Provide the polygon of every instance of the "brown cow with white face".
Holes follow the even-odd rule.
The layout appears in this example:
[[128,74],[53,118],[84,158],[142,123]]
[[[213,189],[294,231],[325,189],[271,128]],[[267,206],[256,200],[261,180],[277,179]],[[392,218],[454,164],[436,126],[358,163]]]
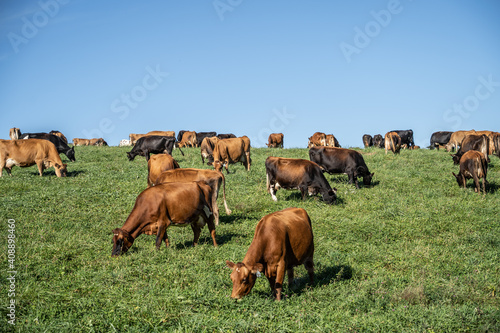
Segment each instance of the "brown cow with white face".
[[179,164],[175,160],[170,154],[157,154],[150,157],[148,161],[148,180],[147,178],[148,187],[151,187],[156,181],[162,172],[165,171],[180,168]]
[[11,170],[14,165],[22,167],[28,167],[36,164],[38,168],[40,176],[43,176],[43,170],[47,168],[54,167],[57,177],[65,177],[67,171],[66,164],[63,164],[61,159],[54,144],[48,140],[38,139],[27,139],[23,140],[0,140],[0,176],[1,178],[4,167],[11,176]]
[[284,137],[283,133],[271,133],[268,138],[268,142],[266,145],[270,148],[283,148],[283,141]]
[[313,260],[314,250],[313,233],[310,219],[306,211],[301,208],[289,208],[264,216],[257,224],[252,242],[242,262],[234,263],[230,261],[226,261],[227,266],[232,269],[231,278],[233,283],[232,298],[239,299],[249,294],[261,272],[268,278],[272,293],[276,300],[281,300],[285,271],[287,272],[289,289],[292,285],[294,276],[294,267],[303,264],[309,275],[311,285],[314,279],[314,265]]
[[225,177],[221,172],[213,170],[188,168],[181,168],[179,169],[168,170],[161,173],[152,186],[164,183],[179,182],[179,183],[197,181],[202,181],[209,185],[212,189],[211,203],[215,220],[215,224],[219,225],[219,211],[217,201],[219,190],[222,182],[223,198],[226,214],[230,216],[231,211],[228,207],[226,200],[225,185]]
[[453,174],[455,177],[459,186],[465,188],[466,186],[466,180],[471,178],[474,180],[475,188],[475,192],[480,193],[481,189],[479,185],[479,179],[482,178],[482,190],[485,195],[485,187],[487,172],[487,168],[488,164],[486,158],[484,154],[478,151],[473,150],[469,150],[463,154],[460,160],[460,170],[457,176],[454,172]]
[[117,256],[127,252],[139,235],[144,234],[151,235],[156,234],[156,248],[159,249],[163,240],[168,248],[169,242],[166,230],[169,226],[191,226],[194,233],[193,247],[197,245],[202,227],[207,223],[215,248],[217,244],[215,238],[215,229],[210,201],[211,187],[202,182],[192,182],[190,183],[167,183],[148,188],[140,193],[130,214],[122,227],[113,230],[113,243],[112,256]]

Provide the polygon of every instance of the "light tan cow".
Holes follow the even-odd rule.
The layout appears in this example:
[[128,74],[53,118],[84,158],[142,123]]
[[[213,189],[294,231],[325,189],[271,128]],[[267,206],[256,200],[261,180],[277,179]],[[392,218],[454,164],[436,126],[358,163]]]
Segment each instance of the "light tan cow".
[[146,134],[147,135],[151,135],[166,136],[170,136],[175,137],[175,132],[173,131],[151,131]]
[[470,130],[468,131],[462,130],[458,131],[456,131],[451,134],[449,142],[446,145],[446,149],[449,153],[453,150],[458,151],[465,136],[469,135],[470,134],[474,134],[477,132],[474,130]]
[[28,167],[36,164],[38,168],[40,176],[43,176],[43,170],[47,168],[54,167],[57,177],[65,177],[67,171],[66,164],[63,164],[55,146],[52,142],[42,139],[27,139],[23,140],[0,140],[0,176],[1,178],[4,167],[11,176],[11,170],[14,165],[22,167]]
[[394,154],[398,154],[400,153],[401,145],[401,137],[395,132],[389,132],[385,134],[385,154],[387,154],[389,150],[393,152]]
[[90,141],[89,139],[75,138],[72,141],[74,146],[88,146],[90,145]]
[[196,136],[196,132],[192,131],[187,131],[183,133],[181,141],[178,144],[179,147],[196,147],[198,144]]
[[9,136],[11,140],[18,140],[21,136],[21,132],[19,128],[14,128],[16,127],[12,128],[11,128],[9,132]]
[[148,179],[147,181],[148,187],[152,186],[164,170],[165,171],[180,168],[179,164],[173,158],[170,154],[155,154],[157,155],[152,155],[148,161]]

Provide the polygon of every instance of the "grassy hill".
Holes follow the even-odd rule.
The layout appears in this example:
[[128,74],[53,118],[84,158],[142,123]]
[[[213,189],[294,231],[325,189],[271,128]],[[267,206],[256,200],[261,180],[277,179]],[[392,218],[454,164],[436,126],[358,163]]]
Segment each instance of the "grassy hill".
[[[39,178],[36,167],[13,169],[13,177],[0,177],[1,254],[0,259],[1,330],[24,332],[151,332],[205,332],[222,331],[245,332],[367,332],[461,332],[500,332],[500,160],[492,155],[488,176],[489,186],[486,196],[475,194],[470,179],[466,190],[459,188],[452,173],[458,171],[447,152],[426,150],[403,151],[397,156],[375,149],[362,150],[367,165],[375,174],[372,187],[357,190],[347,182],[347,175],[325,175],[332,186],[337,188],[338,204],[327,206],[319,196],[302,201],[298,191],[277,191],[278,202],[273,202],[266,190],[264,161],[269,155],[309,159],[307,149],[252,149],[252,171],[246,172],[241,164],[231,166],[226,181],[228,203],[234,214],[227,216],[219,199],[221,223],[216,229],[219,248],[213,247],[207,228],[203,228],[199,246],[192,248],[192,228],[168,228],[171,248],[154,249],[155,236],[141,235],[126,255],[111,259],[111,230],[122,226],[133,206],[137,196],[146,186],[147,167],[144,157],[129,162],[126,157],[127,147],[76,147],[76,162],[68,164],[68,178],[56,178],[52,168]],[[302,266],[295,270],[296,288],[291,290],[285,281],[283,302],[273,302],[267,280],[260,278],[251,293],[240,301],[230,300],[232,286],[225,260],[242,261],[252,239],[256,224],[264,215],[292,206],[305,208],[311,218],[314,231],[316,283],[308,286],[307,273]],[[9,264],[7,253],[8,219],[15,219],[16,326],[6,325],[7,317]],[[184,157],[176,150],[172,153],[181,166],[203,168],[198,148],[186,149]]]

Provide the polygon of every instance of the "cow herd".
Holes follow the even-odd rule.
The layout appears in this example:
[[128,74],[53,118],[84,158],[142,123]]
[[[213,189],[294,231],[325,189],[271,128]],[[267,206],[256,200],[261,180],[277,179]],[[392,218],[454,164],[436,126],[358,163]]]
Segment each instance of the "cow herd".
[[[156,235],[156,249],[160,248],[162,242],[169,246],[167,230],[170,226],[190,226],[194,232],[193,246],[198,243],[202,226],[207,225],[214,245],[217,246],[215,228],[219,223],[218,194],[222,186],[225,211],[227,215],[231,214],[226,201],[226,180],[222,170],[229,174],[228,165],[242,162],[247,172],[251,169],[250,139],[246,136],[238,137],[232,134],[220,134],[208,132],[179,131],[177,138],[173,131],[153,131],[145,134],[130,134],[129,142],[124,144],[133,146],[127,157],[131,162],[137,155],[145,157],[148,169],[147,188],[138,195],[133,208],[122,227],[113,229],[112,257],[126,253],[140,234]],[[233,286],[231,297],[240,298],[248,294],[262,272],[267,278],[275,299],[280,300],[286,270],[290,284],[293,280],[293,267],[303,264],[313,282],[313,260],[314,248],[311,221],[306,211],[299,208],[290,208],[264,216],[257,224],[253,240],[243,260],[237,263],[225,262],[230,269]],[[269,156],[265,162],[267,192],[271,195],[272,200],[277,201],[276,193],[278,189],[299,190],[303,200],[306,196],[320,194],[325,203],[334,204],[337,199],[337,189],[330,186],[324,174],[348,174],[349,182],[359,189],[358,178],[363,178],[363,186],[370,186],[373,176],[360,153],[351,149],[342,148],[334,135],[317,132],[308,138],[309,160]],[[0,140],[0,177],[4,167],[10,175],[13,165],[24,167],[36,164],[41,176],[45,168],[54,167],[57,177],[65,176],[67,171],[58,154],[64,153],[71,161],[75,161],[74,147],[68,147],[66,138],[59,132],[22,134],[16,127],[10,131],[11,140]],[[500,157],[500,133],[485,131],[433,132],[430,148],[444,148],[455,152],[452,156],[454,163],[460,165],[458,174],[453,173],[459,185],[465,187],[467,179],[473,178],[476,192],[480,192],[479,181],[482,177],[482,191],[485,192],[489,155],[494,153]],[[412,130],[386,132],[385,136],[364,134],[362,139],[365,147],[375,146],[397,154],[403,149],[416,149]],[[171,154],[175,148],[183,155],[181,147],[199,147],[202,161],[214,169],[181,168]],[[283,133],[274,133],[269,136],[267,147],[283,148]],[[92,140],[73,139],[74,145],[89,145]],[[103,146],[106,142],[101,139],[93,142]]]

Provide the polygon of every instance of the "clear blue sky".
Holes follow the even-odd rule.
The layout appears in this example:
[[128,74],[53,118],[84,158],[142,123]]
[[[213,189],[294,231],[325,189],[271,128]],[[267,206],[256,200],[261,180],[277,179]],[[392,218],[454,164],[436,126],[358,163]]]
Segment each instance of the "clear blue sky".
[[103,137],[111,145],[116,145],[130,133],[142,133],[152,130],[184,130],[228,132],[251,137],[253,146],[263,146],[270,132],[284,132],[286,147],[305,147],[309,136],[316,131],[334,134],[344,147],[362,146],[362,134],[381,134],[394,129],[413,129],[417,145],[427,146],[431,133],[438,130],[485,129],[500,131],[500,2],[496,0],[474,1],[457,0],[305,1],[251,1],[247,0],[159,1],[8,0],[0,2],[0,101],[1,115],[0,138],[7,139],[9,127],[18,127],[24,132],[60,130],[71,140],[76,137]]

